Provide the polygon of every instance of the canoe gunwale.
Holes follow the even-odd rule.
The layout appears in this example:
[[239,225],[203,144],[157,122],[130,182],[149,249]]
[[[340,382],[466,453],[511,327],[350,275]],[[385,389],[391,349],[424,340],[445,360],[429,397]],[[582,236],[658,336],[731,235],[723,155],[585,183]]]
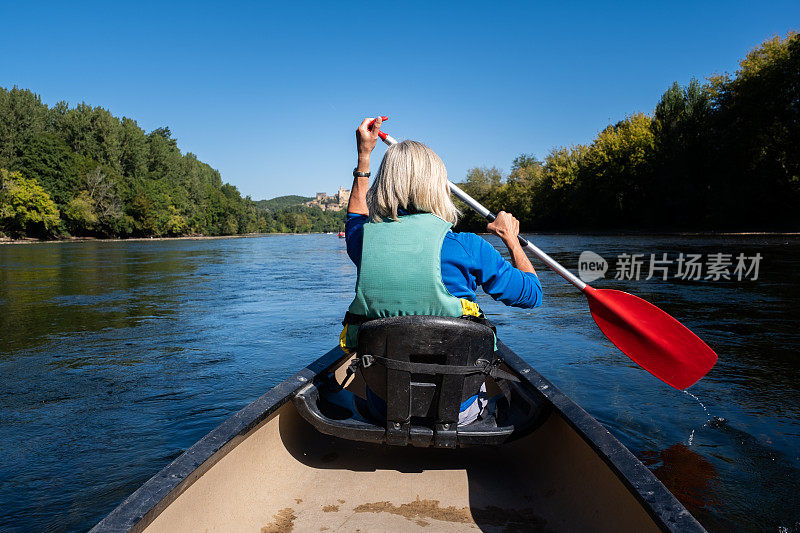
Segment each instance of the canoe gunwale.
[[[208,461],[226,447],[232,448],[251,430],[289,401],[299,389],[350,356],[337,347],[277,385],[253,402],[231,416],[152,477],[125,499],[93,528],[90,532],[114,532],[141,531],[151,523],[160,513],[213,464]],[[526,383],[552,405],[553,411],[550,416],[561,416],[611,469],[636,498],[663,531],[700,532],[706,531],[665,486],[623,445],[600,423],[498,339],[498,348],[507,365]]]
[[498,350],[508,366],[510,367],[550,402],[554,411],[561,416],[617,475],[662,530],[674,532],[705,532],[706,530],[676,498],[634,454],[606,429],[603,425],[532,367],[500,340],[498,340]]
[[337,346],[309,365],[277,385],[248,405],[228,418],[157,473],[123,501],[90,531],[95,532],[116,532],[140,531],[150,524],[167,504],[179,496],[189,485],[193,474],[219,451],[247,433],[290,400],[297,390],[304,386],[322,372],[349,356]]

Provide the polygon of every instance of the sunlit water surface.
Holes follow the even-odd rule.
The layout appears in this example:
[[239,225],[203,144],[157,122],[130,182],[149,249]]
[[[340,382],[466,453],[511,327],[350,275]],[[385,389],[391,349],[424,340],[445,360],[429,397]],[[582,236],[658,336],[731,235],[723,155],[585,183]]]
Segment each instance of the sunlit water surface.
[[[333,346],[353,290],[355,271],[345,252],[344,242],[329,234],[234,239],[48,244],[0,247],[0,446],[0,529],[16,531],[78,531],[88,529],[142,483],[230,415]],[[582,296],[537,262],[545,292],[544,305],[535,311],[507,308],[482,295],[479,302],[498,327],[501,339],[598,419],[645,463],[710,531],[800,529],[800,357],[800,282],[800,238],[781,236],[593,236],[535,235],[532,241],[574,270],[581,250],[592,250],[612,262],[620,253],[762,253],[758,281],[598,280],[594,286],[627,290],[648,299],[680,319],[715,349],[721,358],[709,375],[686,393],[670,388],[633,364],[610,344],[594,325]]]

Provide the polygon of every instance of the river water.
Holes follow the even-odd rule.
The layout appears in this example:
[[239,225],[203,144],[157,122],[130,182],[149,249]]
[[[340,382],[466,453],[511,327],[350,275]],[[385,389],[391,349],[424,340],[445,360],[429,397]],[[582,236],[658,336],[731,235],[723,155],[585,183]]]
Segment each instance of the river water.
[[[132,491],[227,417],[336,344],[341,317],[352,296],[355,274],[342,240],[330,235],[279,235],[240,239],[70,243],[0,246],[0,467],[0,531],[84,531],[92,526]],[[592,414],[643,461],[710,531],[800,531],[800,281],[800,238],[793,236],[610,236],[531,235],[536,244],[575,271],[580,251],[591,250],[610,262],[610,271],[593,286],[626,290],[651,301],[683,321],[721,356],[715,368],[686,394],[660,382],[617,351],[594,325],[583,297],[536,261],[545,293],[543,307],[533,310],[510,309],[481,294],[479,302],[498,327],[501,339]],[[728,254],[761,255],[758,278],[691,280],[675,278],[677,264],[672,264],[667,282],[658,276],[646,281],[650,253],[674,259],[680,254]],[[623,270],[619,254],[645,254],[642,279],[612,279]]]

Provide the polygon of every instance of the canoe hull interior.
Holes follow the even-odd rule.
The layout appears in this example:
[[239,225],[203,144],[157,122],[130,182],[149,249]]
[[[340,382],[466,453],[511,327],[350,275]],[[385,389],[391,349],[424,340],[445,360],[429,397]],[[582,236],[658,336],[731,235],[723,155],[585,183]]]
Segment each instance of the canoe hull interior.
[[[568,398],[563,399],[593,422],[597,436],[591,439],[555,401],[537,430],[502,446],[449,449],[398,447],[345,440],[322,434],[302,418],[290,400],[294,390],[324,370],[332,371],[347,363],[341,355],[306,379],[301,373],[279,385],[293,388],[268,414],[218,445],[215,452],[192,464],[192,470],[167,486],[171,470],[180,469],[181,457],[126,500],[94,529],[100,531],[180,532],[185,531],[465,531],[616,531],[703,530],[695,520],[625,448]],[[200,454],[223,428],[224,424],[184,454],[189,462],[193,453]],[[529,379],[534,371],[518,358],[508,367]],[[619,459],[597,451],[610,446],[620,454]],[[246,417],[246,409],[236,415]]]
[[143,530],[150,532],[218,531],[318,531],[323,527],[333,531],[404,531],[411,530],[462,531],[469,528],[486,531],[531,530],[658,531],[658,527],[621,482],[585,442],[557,415],[552,415],[539,430],[522,439],[500,447],[451,450],[397,448],[347,441],[320,434],[300,417],[290,403],[285,405],[197,478]]

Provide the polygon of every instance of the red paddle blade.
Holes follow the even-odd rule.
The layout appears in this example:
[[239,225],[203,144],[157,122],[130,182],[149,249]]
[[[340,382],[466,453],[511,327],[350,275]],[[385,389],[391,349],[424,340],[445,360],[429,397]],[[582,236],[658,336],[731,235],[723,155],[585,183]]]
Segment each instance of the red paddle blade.
[[664,311],[644,300],[628,293],[609,289],[597,289],[587,286],[585,291],[593,318],[605,335],[624,353],[647,371],[676,389],[685,389],[697,382],[713,367],[717,360],[717,355],[708,345],[682,324]]

